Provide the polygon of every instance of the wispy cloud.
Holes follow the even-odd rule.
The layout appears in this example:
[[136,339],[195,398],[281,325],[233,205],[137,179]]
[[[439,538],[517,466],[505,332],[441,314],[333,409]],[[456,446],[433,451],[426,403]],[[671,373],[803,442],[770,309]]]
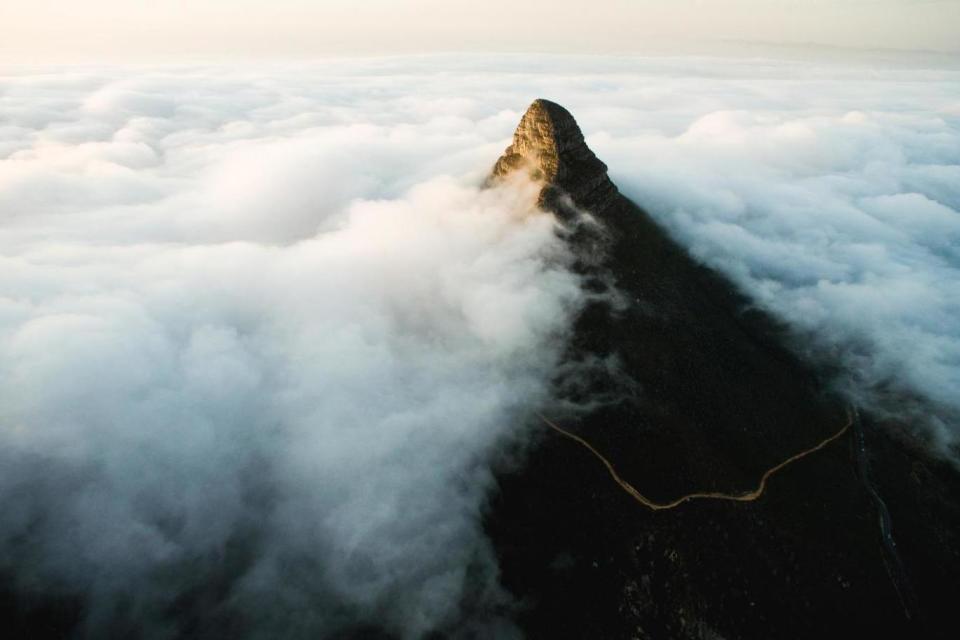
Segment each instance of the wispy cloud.
[[92,628],[132,617],[175,634],[168,612],[189,591],[208,621],[240,620],[252,633],[315,635],[355,623],[379,623],[410,637],[463,623],[462,602],[479,602],[468,622],[505,633],[494,558],[481,532],[480,518],[498,445],[549,392],[548,382],[581,294],[548,217],[531,215],[528,192],[477,189],[531,98],[548,96],[570,108],[618,182],[700,258],[726,272],[759,301],[846,363],[850,393],[869,396],[893,384],[942,408],[941,440],[954,441],[960,384],[959,277],[960,96],[957,70],[928,67],[825,66],[795,62],[499,56],[399,58],[269,67],[41,68],[0,77],[0,469],[0,568],[28,583],[87,597]]

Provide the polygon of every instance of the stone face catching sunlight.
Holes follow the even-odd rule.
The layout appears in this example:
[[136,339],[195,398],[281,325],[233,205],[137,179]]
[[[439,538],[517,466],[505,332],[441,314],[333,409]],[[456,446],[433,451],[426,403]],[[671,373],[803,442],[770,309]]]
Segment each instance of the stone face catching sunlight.
[[562,192],[570,196],[577,206],[601,213],[610,203],[618,191],[607,175],[607,166],[595,156],[585,143],[584,136],[572,115],[562,106],[544,99],[537,99],[532,103],[523,116],[514,134],[512,143],[497,161],[492,171],[492,179],[503,178],[515,171],[527,171],[531,179],[544,183],[539,202],[549,208],[556,208]]

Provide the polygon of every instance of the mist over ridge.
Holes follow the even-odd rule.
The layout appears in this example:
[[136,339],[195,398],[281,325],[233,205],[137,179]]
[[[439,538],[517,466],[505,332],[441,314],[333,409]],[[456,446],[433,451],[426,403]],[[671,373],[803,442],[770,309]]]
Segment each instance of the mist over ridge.
[[[155,621],[162,638],[165,612],[226,557],[227,608],[255,611],[257,635],[333,630],[375,618],[410,639],[457,621],[467,596],[481,604],[467,616],[477,628],[512,634],[495,564],[479,524],[502,442],[524,436],[509,430],[547,399],[566,334],[585,297],[551,217],[534,209],[529,184],[485,191],[479,187],[533,96],[548,96],[570,109],[619,188],[643,206],[699,259],[731,276],[747,293],[843,365],[842,379],[851,398],[872,398],[893,388],[937,408],[923,432],[946,450],[957,442],[960,405],[960,71],[935,67],[882,69],[785,61],[566,56],[560,73],[553,58],[444,56],[237,68],[205,66],[15,70],[0,78],[0,468],[0,571],[91,601],[90,629],[116,615],[116,597],[133,592],[129,615]],[[279,574],[297,565],[296,579],[277,588]],[[300,630],[284,626],[308,609]]]

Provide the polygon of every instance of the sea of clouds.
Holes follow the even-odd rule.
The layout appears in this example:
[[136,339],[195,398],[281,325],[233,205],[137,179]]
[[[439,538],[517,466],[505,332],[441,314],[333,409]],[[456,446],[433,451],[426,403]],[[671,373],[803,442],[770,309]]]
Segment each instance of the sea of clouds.
[[545,96],[569,107],[621,190],[644,206],[699,259],[727,273],[759,303],[809,339],[812,357],[840,358],[844,389],[862,402],[893,390],[923,403],[937,444],[955,444],[960,403],[960,69],[951,65],[858,60],[847,64],[695,58],[436,56],[249,66],[10,68],[0,70],[0,505],[0,570],[16,591],[82,598],[87,633],[139,628],[158,638],[180,634],[315,637],[370,623],[412,639],[434,630],[491,637],[511,635],[509,599],[498,585],[496,560],[482,532],[482,511],[493,485],[491,466],[531,412],[549,400],[550,384],[583,294],[551,217],[533,210],[531,185],[479,188],[530,100]]

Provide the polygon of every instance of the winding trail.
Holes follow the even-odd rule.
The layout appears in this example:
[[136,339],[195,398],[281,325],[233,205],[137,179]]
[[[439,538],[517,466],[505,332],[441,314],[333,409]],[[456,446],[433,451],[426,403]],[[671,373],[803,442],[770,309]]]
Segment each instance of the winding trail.
[[673,509],[691,500],[720,500],[740,502],[749,502],[757,500],[765,492],[769,478],[792,463],[820,450],[841,437],[851,428],[857,416],[855,412],[848,410],[848,420],[839,431],[812,447],[795,454],[764,473],[756,489],[748,492],[735,494],[716,492],[698,492],[685,495],[667,503],[658,503],[641,494],[636,488],[618,474],[613,464],[585,439],[564,429],[541,414],[537,414],[546,425],[566,437],[580,444],[602,462],[615,482],[639,503],[654,511]]
[[636,488],[618,474],[613,464],[585,439],[561,427],[541,414],[537,414],[545,424],[562,435],[578,443],[589,451],[604,465],[615,482],[640,504],[654,511],[673,509],[691,500],[706,499],[745,502],[755,501],[762,496],[771,477],[792,463],[820,450],[842,437],[849,430],[853,431],[852,447],[857,476],[867,491],[875,507],[878,517],[882,555],[885,567],[908,620],[918,621],[918,604],[898,551],[892,531],[892,521],[888,508],[871,479],[863,426],[857,407],[852,407],[847,410],[848,419],[839,431],[810,448],[793,455],[764,473],[756,489],[745,493],[699,492],[688,494],[666,503],[658,503],[641,494]]

